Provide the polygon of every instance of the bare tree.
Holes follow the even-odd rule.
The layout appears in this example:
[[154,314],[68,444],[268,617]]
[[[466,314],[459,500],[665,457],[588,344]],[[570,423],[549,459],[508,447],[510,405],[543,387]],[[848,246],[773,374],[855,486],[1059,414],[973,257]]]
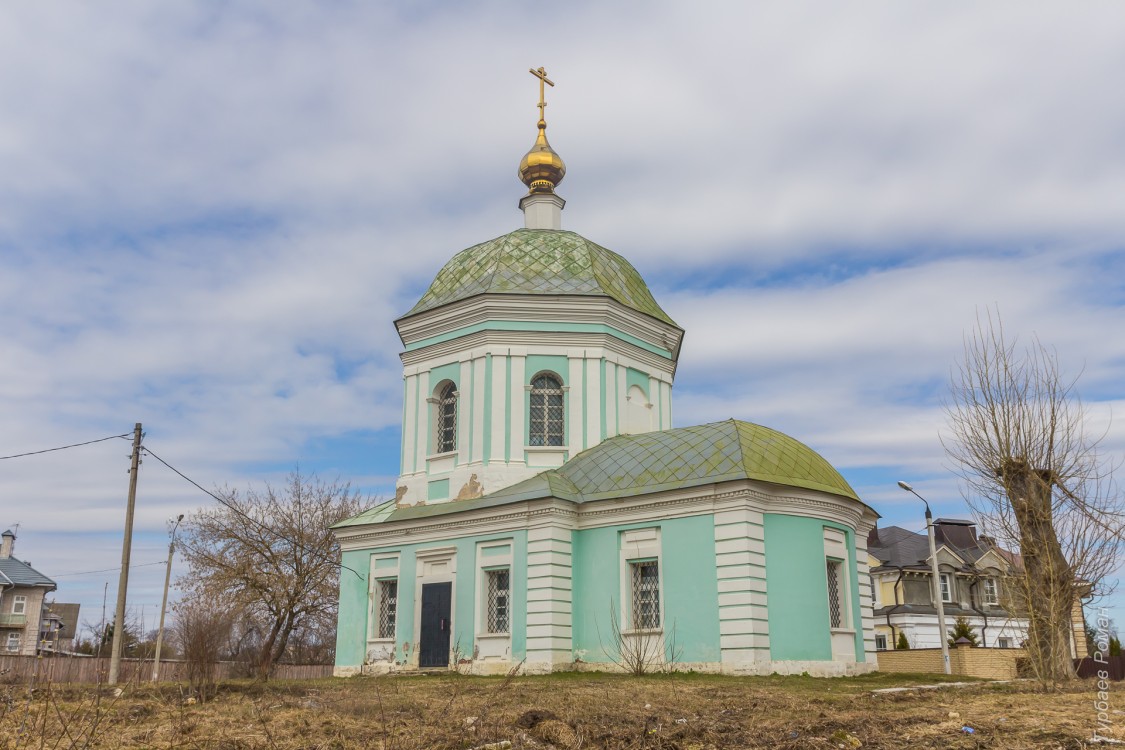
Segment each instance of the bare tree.
[[1007,592],[1014,608],[1026,614],[1029,622],[1028,652],[1032,672],[1045,684],[1070,679],[1074,673],[1071,657],[1072,610],[1079,595],[1100,592],[1105,577],[1117,567],[1125,508],[1112,476],[1116,465],[1099,454],[1100,436],[1091,436],[1085,409],[1073,385],[1061,374],[1056,353],[1036,340],[1022,351],[1006,339],[1001,320],[989,313],[965,339],[964,359],[953,372],[948,413],[950,433],[942,439],[966,486],[966,498],[982,527],[1003,545],[1020,550],[1013,562],[1017,590]]
[[305,628],[334,629],[340,568],[338,547],[328,527],[363,510],[364,502],[347,484],[329,483],[293,472],[279,491],[267,484],[262,492],[250,488],[244,494],[233,490],[220,491],[224,505],[201,509],[188,519],[179,542],[190,570],[179,582],[189,598],[231,602],[253,621],[260,639],[257,652],[257,673],[266,680],[273,665],[285,655],[292,634]]
[[236,615],[221,601],[198,597],[179,601],[174,607],[176,616],[172,634],[183,655],[190,687],[198,696],[201,703],[214,696],[218,680],[219,661],[223,654],[223,648],[232,629]]

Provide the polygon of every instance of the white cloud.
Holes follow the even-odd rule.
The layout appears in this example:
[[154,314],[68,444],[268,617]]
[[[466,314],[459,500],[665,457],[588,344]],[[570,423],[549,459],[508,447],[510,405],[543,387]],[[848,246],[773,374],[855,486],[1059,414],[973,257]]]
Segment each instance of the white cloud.
[[[550,138],[567,162],[565,225],[626,255],[647,275],[665,308],[688,330],[675,397],[678,424],[740,416],[791,432],[833,458],[890,520],[913,517],[912,501],[884,478],[923,478],[940,507],[959,515],[956,486],[942,466],[940,395],[975,309],[998,305],[1011,331],[1056,345],[1064,364],[1085,368],[1082,384],[1098,420],[1123,401],[1121,237],[1125,235],[1125,103],[1117,93],[1125,56],[1125,10],[1115,3],[1029,8],[1025,4],[865,3],[570,4],[556,7],[495,2],[465,7],[164,3],[13,5],[0,32],[0,307],[0,455],[147,426],[152,448],[205,485],[244,485],[305,459],[318,441],[395,428],[401,411],[399,344],[392,325],[453,252],[518,227],[516,163],[534,137],[536,89],[526,67],[545,65],[559,85],[549,93]],[[0,525],[23,521],[19,548],[47,571],[112,567],[124,493],[127,445],[123,442],[0,464]],[[205,501],[196,490],[149,461],[137,525],[158,558],[164,517]],[[373,489],[389,486],[397,455],[325,458]],[[1107,449],[1125,449],[1119,423],[1110,423]],[[90,541],[56,548],[55,535],[65,530]]]

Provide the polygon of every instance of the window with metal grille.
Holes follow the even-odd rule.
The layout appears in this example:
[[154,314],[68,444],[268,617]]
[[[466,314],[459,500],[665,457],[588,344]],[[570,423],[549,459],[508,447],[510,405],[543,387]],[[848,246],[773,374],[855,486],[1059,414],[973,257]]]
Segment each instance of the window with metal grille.
[[507,633],[510,629],[509,621],[510,609],[510,570],[506,569],[486,571],[487,622],[486,627],[488,633]]
[[437,401],[437,420],[436,428],[437,432],[436,453],[443,453],[456,450],[457,444],[456,438],[457,422],[457,394],[456,385],[450,381],[441,391]]
[[536,377],[532,382],[530,398],[530,423],[529,446],[562,446],[564,435],[564,415],[563,392],[561,384],[553,375],[545,374]]
[[830,627],[835,628],[844,628],[844,615],[842,591],[842,567],[840,561],[828,560],[826,566],[827,574]]
[[637,629],[658,629],[661,624],[659,584],[659,569],[657,560],[630,563],[632,582],[632,628]]
[[381,639],[395,638],[395,632],[397,612],[397,580],[379,580],[378,585],[377,637]]

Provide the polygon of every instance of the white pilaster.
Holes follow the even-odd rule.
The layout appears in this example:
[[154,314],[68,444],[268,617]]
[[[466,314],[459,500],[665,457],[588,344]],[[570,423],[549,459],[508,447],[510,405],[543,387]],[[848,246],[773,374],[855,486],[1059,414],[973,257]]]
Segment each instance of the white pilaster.
[[484,450],[485,400],[485,360],[484,351],[473,353],[472,367],[473,375],[472,400],[472,417],[471,432],[472,436],[470,461],[478,463],[483,461]]
[[759,511],[734,510],[715,513],[716,568],[718,579],[721,661],[723,673],[759,673],[770,661],[763,517]]
[[567,416],[569,428],[569,447],[571,456],[586,448],[582,419],[585,393],[582,386],[583,354],[580,350],[569,352],[568,357],[568,380],[569,390],[568,395],[569,405]]
[[416,472],[416,449],[417,445],[416,426],[416,419],[418,375],[408,375],[404,379],[403,440],[402,439],[403,450],[400,473],[407,474]]
[[612,437],[618,434],[617,423],[617,396],[616,379],[618,375],[618,367],[615,363],[607,361],[605,364],[605,369],[606,385],[605,389],[606,395],[606,412],[607,438]]
[[627,375],[627,367],[619,365],[617,369],[616,395],[617,409],[618,434],[624,433],[627,428],[627,384],[628,380]]
[[492,358],[491,419],[491,428],[489,462],[502,462],[506,459],[504,453],[505,445],[505,430],[509,416],[508,405],[510,398],[511,388],[507,381],[507,366],[508,358],[506,354],[493,354]]
[[671,393],[671,384],[664,381],[660,381],[661,415],[661,429],[672,429]]
[[586,405],[586,432],[585,447],[597,445],[601,440],[601,397],[600,393],[601,383],[601,359],[586,359],[585,375],[586,379],[585,397]]
[[861,624],[863,631],[863,643],[866,662],[877,664],[877,651],[875,643],[875,630],[874,603],[871,597],[870,574],[870,568],[868,563],[867,538],[870,526],[862,524],[855,531],[857,571],[861,617]]
[[416,442],[416,472],[426,471],[426,457],[429,452],[429,438],[431,414],[431,409],[428,400],[430,396],[430,371],[419,373],[417,386],[418,398],[415,411],[407,417],[415,420]]
[[460,363],[460,373],[458,383],[458,413],[457,438],[458,464],[466,463],[470,460],[469,453],[469,446],[471,422],[472,364],[471,360],[466,359]]
[[525,402],[527,397],[524,388],[525,371],[526,361],[524,353],[513,348],[511,352],[511,381],[509,385],[508,395],[511,406],[510,438],[511,442],[511,454],[509,458],[509,462],[523,464],[525,460],[524,447],[527,441],[527,437],[525,433]]
[[528,672],[548,672],[559,666],[569,665],[572,661],[572,623],[571,530],[556,526],[529,529],[527,537],[528,551],[527,569],[528,583],[526,654]]

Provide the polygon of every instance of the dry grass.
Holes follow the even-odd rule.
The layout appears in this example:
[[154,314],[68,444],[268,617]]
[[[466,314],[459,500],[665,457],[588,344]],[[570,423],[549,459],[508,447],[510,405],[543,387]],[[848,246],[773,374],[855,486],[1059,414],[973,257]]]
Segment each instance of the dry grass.
[[[176,685],[128,687],[117,698],[104,687],[100,695],[91,687],[40,688],[29,698],[26,686],[0,686],[0,748],[193,748],[197,750],[298,750],[364,748],[403,750],[479,747],[509,741],[512,748],[583,748],[707,750],[726,748],[1086,748],[1094,726],[1092,683],[1083,683],[1071,691],[1043,695],[1028,684],[977,684],[970,687],[875,695],[873,688],[936,682],[934,675],[877,675],[843,680],[794,677],[740,678],[688,675],[637,678],[617,675],[570,674],[510,679],[438,675],[290,682],[225,684],[212,702],[191,704]],[[1125,714],[1113,714],[1116,737],[1125,739]],[[1125,708],[1124,686],[1115,707]]]

